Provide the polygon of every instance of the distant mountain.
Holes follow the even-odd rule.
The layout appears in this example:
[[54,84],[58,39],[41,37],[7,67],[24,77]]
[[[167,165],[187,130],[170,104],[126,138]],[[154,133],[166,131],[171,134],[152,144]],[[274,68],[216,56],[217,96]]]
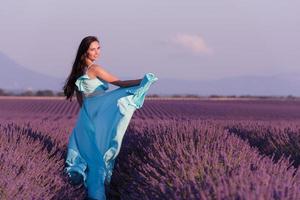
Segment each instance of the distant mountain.
[[300,96],[300,75],[292,74],[288,75],[264,76],[245,76],[229,77],[220,79],[212,80],[187,80],[165,79],[159,79],[159,86],[155,88],[156,94],[196,94],[204,96],[215,94],[218,95],[252,95],[267,96],[271,95],[278,96],[288,96],[286,95]]
[[[169,95],[178,94],[182,95],[189,94],[193,94],[205,96],[212,95],[255,95],[266,96],[271,95],[288,96],[286,95],[300,96],[300,74],[279,74],[275,76],[246,76],[230,77],[213,80],[184,80],[160,78],[157,82],[152,85],[149,94]],[[12,91],[17,91],[29,89],[35,90],[42,89],[49,89],[60,92],[65,78],[57,78],[45,75],[25,68],[12,60],[2,53],[0,51],[0,66],[1,70],[0,77],[0,88]],[[116,88],[116,86],[111,85],[109,90]],[[127,80],[124,76],[124,80]]]
[[45,75],[31,70],[24,67],[17,63],[1,52],[0,53],[0,66],[1,70],[0,77],[0,88],[12,91],[17,91],[30,89],[32,90],[47,89],[51,89],[56,91],[60,91],[63,84],[63,80],[61,79]]

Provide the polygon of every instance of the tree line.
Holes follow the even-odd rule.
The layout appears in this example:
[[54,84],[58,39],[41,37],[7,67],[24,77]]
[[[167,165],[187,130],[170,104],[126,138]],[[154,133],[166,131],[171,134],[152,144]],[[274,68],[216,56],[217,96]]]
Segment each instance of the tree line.
[[[181,94],[165,95],[151,94],[146,95],[149,97],[163,97],[182,98],[199,98],[203,97],[207,98],[253,98],[266,99],[275,98],[294,99],[299,99],[299,97],[291,95],[285,96],[272,96],[246,95],[220,95],[214,94],[206,96],[204,96],[193,94]],[[64,96],[64,95],[63,91],[56,92],[48,89],[44,90],[39,90],[35,91],[29,90],[17,93],[9,91],[5,91],[5,90],[0,88],[0,96]]]

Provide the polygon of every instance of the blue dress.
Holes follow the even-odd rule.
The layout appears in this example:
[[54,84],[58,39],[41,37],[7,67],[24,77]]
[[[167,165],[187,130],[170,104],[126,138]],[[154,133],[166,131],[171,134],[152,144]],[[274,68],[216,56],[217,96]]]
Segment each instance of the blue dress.
[[65,171],[71,177],[72,172],[76,172],[82,175],[84,185],[87,189],[88,193],[88,197],[96,199],[106,199],[105,192],[105,188],[104,184],[109,184],[110,182],[115,160],[120,150],[123,137],[135,110],[142,107],[145,97],[152,83],[159,79],[152,73],[146,73],[143,78],[140,85],[125,88],[121,87],[110,91],[105,91],[109,88],[107,82],[99,78],[91,79],[85,74],[77,79],[75,84],[83,94],[83,103],[80,109],[76,123],[69,138]]

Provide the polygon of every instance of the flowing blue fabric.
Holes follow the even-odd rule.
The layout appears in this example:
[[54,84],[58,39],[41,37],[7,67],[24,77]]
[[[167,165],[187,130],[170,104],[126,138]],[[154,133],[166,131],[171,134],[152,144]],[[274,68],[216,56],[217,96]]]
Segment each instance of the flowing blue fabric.
[[69,138],[68,149],[66,161],[67,165],[64,170],[70,175],[70,172],[76,172],[82,175],[84,185],[87,189],[88,193],[88,197],[95,199],[106,199],[105,192],[105,188],[104,184],[109,184],[111,179],[115,159],[119,153],[124,135],[135,110],[142,107],[146,95],[152,83],[159,79],[152,73],[146,73],[138,86],[126,87],[121,87],[111,91],[105,91],[109,88],[107,82],[99,78],[91,79],[85,74],[77,79],[75,83],[79,91],[83,93],[84,99],[75,125]]

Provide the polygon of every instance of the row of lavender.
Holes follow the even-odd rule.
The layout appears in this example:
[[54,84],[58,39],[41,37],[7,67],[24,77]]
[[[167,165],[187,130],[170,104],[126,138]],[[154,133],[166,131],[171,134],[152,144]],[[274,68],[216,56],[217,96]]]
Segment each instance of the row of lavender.
[[270,156],[274,156],[274,160],[276,161],[283,155],[287,158],[289,158],[293,165],[298,168],[300,164],[300,120],[287,121],[285,120],[269,121],[245,120],[241,122],[231,122],[227,121],[224,127],[229,132],[238,136],[244,140],[248,141],[251,146],[257,147],[261,154]]
[[[82,191],[73,191],[71,186],[67,184],[64,178],[61,174],[64,164],[64,154],[65,149],[58,146],[50,136],[32,127],[30,122],[22,121],[21,123],[1,120],[0,125],[0,199],[60,199],[66,197],[65,199],[77,199],[75,198],[83,199]],[[66,191],[70,191],[69,195],[64,195]],[[46,127],[42,126],[38,128],[46,129]],[[60,137],[63,139],[65,134]],[[48,121],[50,126],[51,121]]]

